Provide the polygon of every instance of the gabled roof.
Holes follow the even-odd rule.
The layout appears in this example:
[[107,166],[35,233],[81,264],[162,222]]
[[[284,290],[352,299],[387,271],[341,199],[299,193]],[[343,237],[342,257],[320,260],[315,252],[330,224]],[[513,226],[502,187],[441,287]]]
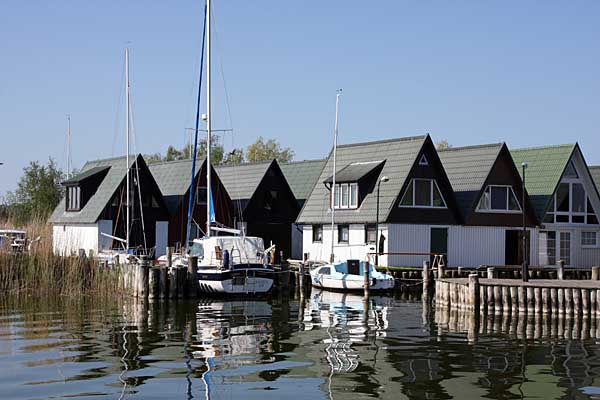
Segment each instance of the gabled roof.
[[438,153],[456,196],[457,201],[462,213],[463,217],[467,217],[475,202],[478,201],[477,197],[503,147],[502,143],[450,148],[438,152]]
[[[371,172],[385,162],[382,159],[377,161],[359,162],[353,162],[347,165],[340,170],[336,174],[336,182],[357,182],[366,176]],[[323,182],[327,183],[333,183],[333,175],[332,175]]]
[[575,144],[565,144],[561,145],[515,149],[510,151],[516,166],[520,174],[522,174],[522,170],[521,166],[524,161],[528,164],[525,181],[526,189],[537,215],[538,219],[542,220],[549,204],[550,200],[577,145]]
[[[175,213],[180,205],[184,195],[188,192],[191,182],[191,160],[181,160],[153,163],[148,166],[163,195],[166,204],[171,214]],[[196,180],[205,160],[197,159],[196,162]]]
[[[119,157],[92,161],[88,161],[82,168],[82,174],[95,168],[98,172],[109,167],[109,169],[93,196],[88,201],[85,205],[82,210],[75,212],[65,212],[65,198],[63,198],[52,214],[49,220],[53,223],[82,224],[95,223],[121,183],[125,179],[127,168],[125,164],[125,156]],[[140,155],[130,157],[130,163],[129,167],[133,166],[138,159],[143,160]]]
[[600,191],[600,166],[590,166],[589,169],[597,189]]
[[88,178],[92,177],[98,173],[105,171],[110,167],[107,166],[100,166],[96,167],[92,167],[70,178],[62,183],[63,185],[76,184],[81,182]]
[[216,168],[218,175],[229,194],[232,200],[237,201],[247,200],[251,199],[267,171],[275,160],[255,163],[244,163],[233,166],[221,166]]
[[[337,172],[352,163],[359,162],[386,161],[379,175],[385,175],[389,177],[389,181],[381,185],[380,200],[380,221],[386,220],[395,201],[428,135],[378,141],[338,146],[336,165]],[[323,183],[332,173],[333,163],[331,152],[316,184],[297,219],[297,223],[324,223],[330,220],[329,200],[330,201],[329,191]],[[341,223],[362,223],[376,221],[376,195],[372,193],[363,198],[359,210],[336,210],[336,222]]]
[[298,201],[303,201],[307,199],[314,187],[326,162],[325,158],[317,160],[310,160],[295,162],[280,164],[282,170],[288,183]]

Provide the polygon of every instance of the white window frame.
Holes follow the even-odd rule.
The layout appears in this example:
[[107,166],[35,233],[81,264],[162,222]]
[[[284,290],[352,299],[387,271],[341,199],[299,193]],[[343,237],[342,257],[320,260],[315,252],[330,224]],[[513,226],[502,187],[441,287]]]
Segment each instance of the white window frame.
[[[491,184],[493,185],[488,185],[480,197],[477,204],[476,212],[483,213],[498,213],[507,214],[505,213],[514,214],[522,214],[522,207],[517,196],[513,189],[511,185],[499,185]],[[506,201],[507,209],[503,210],[499,209],[491,209],[492,203],[491,192],[492,188],[499,188],[507,188],[506,195]],[[489,199],[490,205],[490,209],[484,209],[480,208],[481,199],[485,193],[489,190],[490,197]],[[519,207],[519,210],[512,210],[508,209],[510,202],[510,194],[511,192],[517,202],[517,206]]]
[[[591,203],[589,198],[588,191],[585,185],[580,178],[562,178],[553,195],[553,209],[548,210],[546,214],[552,214],[553,218],[553,222],[546,222],[561,225],[566,225],[589,226],[589,227],[598,226],[598,224],[588,224],[588,214],[595,214],[595,210],[588,210],[588,203]],[[559,184],[569,184],[569,212],[561,211],[557,211],[557,195]],[[584,191],[585,212],[576,212],[572,211],[573,207],[573,184],[581,184]],[[557,222],[557,216],[568,216],[569,222]],[[583,216],[584,218],[583,222],[573,222],[573,216]]]
[[[337,244],[345,245],[349,245],[350,241],[350,224],[340,224],[336,226],[337,232]],[[340,236],[341,231],[341,227],[347,227],[348,233],[348,240],[346,241],[341,241],[341,234]]]
[[[582,230],[580,236],[580,243],[582,248],[598,248],[598,231],[584,230]],[[595,239],[595,243],[593,244],[584,244],[584,234],[594,234]]]
[[[447,209],[447,204],[443,195],[435,179],[421,178],[411,178],[412,186],[412,205],[401,205],[402,200],[406,194],[406,190],[400,198],[400,201],[398,205],[399,208],[414,208],[437,209]],[[415,202],[416,181],[429,181],[430,185],[430,206],[420,205],[416,205]],[[433,199],[434,193],[433,186],[434,184],[439,193],[444,206],[433,206]]]
[[66,211],[81,211],[81,191],[80,186],[67,186],[67,201],[66,203],[67,207]]
[[[338,210],[343,209],[358,209],[359,201],[358,182],[351,182],[349,183],[340,183],[335,185],[334,189],[334,209]],[[351,202],[352,198],[352,191],[354,191],[356,195],[355,197],[356,201],[354,204]],[[342,188],[347,189],[346,196],[343,196]],[[345,200],[347,204],[343,205],[343,200]]]

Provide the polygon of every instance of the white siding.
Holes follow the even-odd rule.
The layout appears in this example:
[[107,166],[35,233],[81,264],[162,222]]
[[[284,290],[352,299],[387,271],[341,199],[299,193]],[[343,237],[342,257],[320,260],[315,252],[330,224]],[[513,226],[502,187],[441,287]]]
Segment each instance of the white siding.
[[112,242],[112,239],[108,238],[100,233],[104,233],[109,235],[113,235],[113,225],[112,220],[98,220],[98,251],[106,250],[110,250]]
[[[365,244],[365,233],[363,224],[351,224],[349,227],[350,231],[349,239],[349,243],[338,243],[337,225],[334,231],[334,252],[336,260],[357,259],[364,260],[368,253],[375,251],[375,244],[369,245]],[[312,225],[303,225],[303,251],[309,254],[309,260],[316,261],[329,261],[331,250],[331,225],[323,226],[323,241],[320,243],[313,243],[312,238]],[[380,231],[386,238],[385,248],[387,248],[388,238],[387,227],[381,224]],[[380,257],[379,262],[380,265],[387,265],[387,257]]]
[[54,253],[60,255],[77,255],[80,249],[84,249],[88,254],[91,249],[96,255],[98,251],[98,244],[99,230],[97,224],[82,224],[70,225],[53,225],[53,245]]
[[[430,249],[430,225],[404,224],[389,224],[389,235],[387,238],[388,252],[393,253],[429,253]],[[421,266],[424,261],[429,260],[429,255],[389,255],[389,265],[394,266]]]
[[166,254],[166,249],[168,242],[168,221],[156,221],[156,234],[155,239],[156,237],[155,248],[155,257],[159,257]]

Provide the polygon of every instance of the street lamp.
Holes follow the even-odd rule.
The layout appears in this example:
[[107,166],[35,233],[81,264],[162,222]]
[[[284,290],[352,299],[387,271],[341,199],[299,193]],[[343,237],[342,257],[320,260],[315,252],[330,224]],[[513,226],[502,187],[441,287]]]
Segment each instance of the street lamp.
[[380,187],[381,183],[389,182],[389,178],[386,176],[382,176],[378,182],[377,188],[376,219],[376,245],[375,266],[378,266],[379,244],[379,209],[380,191]]
[[522,252],[523,256],[522,265],[522,278],[523,282],[527,282],[528,280],[527,240],[526,235],[526,226],[525,187],[525,174],[528,167],[528,163],[523,161],[522,165],[522,224],[523,222],[522,229],[523,229],[522,236]]

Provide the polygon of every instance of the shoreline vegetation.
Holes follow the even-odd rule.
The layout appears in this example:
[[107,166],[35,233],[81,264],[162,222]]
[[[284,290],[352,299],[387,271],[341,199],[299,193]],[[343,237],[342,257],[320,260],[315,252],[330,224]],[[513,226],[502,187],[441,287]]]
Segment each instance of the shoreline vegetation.
[[[118,288],[119,276],[117,270],[100,266],[96,260],[74,256],[68,257],[58,256],[54,254],[52,246],[52,225],[42,219],[37,218],[18,229],[27,230],[27,237],[31,244],[29,251],[25,250],[22,254],[12,254],[5,249],[0,249],[0,293],[7,294],[16,294],[32,296],[47,295],[73,296],[90,294],[99,295],[114,295]],[[10,220],[0,224],[3,227],[12,227]]]

